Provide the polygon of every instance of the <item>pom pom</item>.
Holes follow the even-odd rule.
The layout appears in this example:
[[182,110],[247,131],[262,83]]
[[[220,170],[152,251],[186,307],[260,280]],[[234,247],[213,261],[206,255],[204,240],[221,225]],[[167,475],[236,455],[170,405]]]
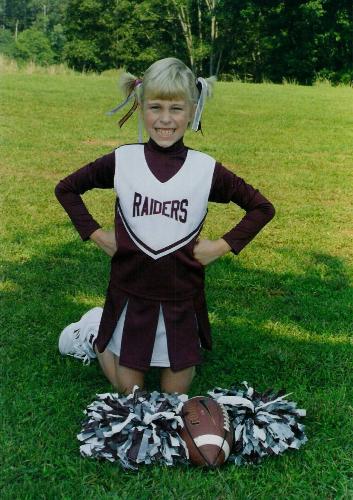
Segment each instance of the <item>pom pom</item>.
[[306,411],[302,409],[296,409],[296,402],[290,402],[285,399],[288,395],[283,390],[273,394],[272,389],[261,394],[248,386],[247,382],[242,382],[246,389],[242,389],[232,386],[230,390],[217,388],[207,393],[226,408],[234,428],[234,446],[228,461],[240,465],[246,463],[257,463],[264,457],[270,455],[278,455],[289,449],[297,449],[307,441],[304,431],[304,425],[298,422],[300,418],[306,415]]
[[96,395],[97,399],[83,411],[87,416],[83,423],[82,432],[76,436],[81,443],[80,452],[82,456],[106,459],[113,462],[118,460],[125,470],[138,470],[139,464],[146,464],[161,463],[169,466],[188,462],[188,452],[185,444],[179,435],[178,430],[184,425],[180,413],[183,404],[189,397],[185,395],[167,394],[157,392],[147,393],[135,386],[132,394],[121,398],[119,394],[109,393]]

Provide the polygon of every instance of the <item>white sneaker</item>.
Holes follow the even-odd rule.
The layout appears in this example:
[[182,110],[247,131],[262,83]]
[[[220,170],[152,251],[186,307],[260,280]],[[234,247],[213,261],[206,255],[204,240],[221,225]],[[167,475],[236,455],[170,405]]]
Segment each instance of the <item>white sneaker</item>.
[[93,349],[93,344],[97,336],[103,310],[101,307],[95,307],[84,314],[78,322],[68,325],[61,333],[59,339],[59,350],[62,355],[68,355],[83,360],[83,364],[90,364],[91,359],[95,359],[97,357]]

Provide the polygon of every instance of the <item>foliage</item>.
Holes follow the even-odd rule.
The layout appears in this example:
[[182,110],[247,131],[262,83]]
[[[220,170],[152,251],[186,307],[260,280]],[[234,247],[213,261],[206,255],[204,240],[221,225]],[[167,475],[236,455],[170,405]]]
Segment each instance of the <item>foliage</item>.
[[19,60],[32,60],[36,63],[41,64],[52,64],[54,61],[54,53],[50,46],[50,41],[43,32],[39,31],[33,28],[25,30],[19,34],[16,44],[16,55]]
[[64,32],[64,28],[62,24],[58,23],[53,26],[52,30],[48,32],[49,39],[50,41],[51,47],[55,55],[55,62],[61,62],[64,58],[64,48],[66,40],[66,37]]
[[[179,57],[192,67],[197,74],[227,74],[234,78],[252,82],[271,81],[280,83],[284,80],[310,84],[318,78],[328,78],[334,83],[343,82],[349,84],[353,81],[352,50],[353,13],[351,0],[222,0],[11,0],[0,0],[0,25],[15,38],[22,32],[31,28],[41,32],[48,38],[55,62],[66,61],[72,68],[99,71],[123,66],[134,73],[140,74],[156,59],[168,56]],[[5,44],[3,34],[0,50],[7,55],[12,54],[14,46],[7,36]]]
[[171,7],[167,0],[163,5],[159,0],[139,0],[133,3],[127,0],[121,0],[117,5],[114,13],[114,17],[117,28],[116,35],[116,62],[117,66],[125,66],[129,71],[141,75],[149,65],[159,58],[172,56],[177,57],[184,57],[184,52],[183,41],[178,35],[175,28],[175,20],[171,14]]
[[0,53],[4,54],[6,56],[14,58],[16,55],[16,46],[15,41],[9,29],[0,29]]
[[115,39],[115,28],[112,13],[116,4],[115,0],[70,0],[65,15],[65,33],[67,38],[67,42],[64,47],[64,59],[72,66],[77,69],[101,71],[114,67],[115,63],[114,53]]

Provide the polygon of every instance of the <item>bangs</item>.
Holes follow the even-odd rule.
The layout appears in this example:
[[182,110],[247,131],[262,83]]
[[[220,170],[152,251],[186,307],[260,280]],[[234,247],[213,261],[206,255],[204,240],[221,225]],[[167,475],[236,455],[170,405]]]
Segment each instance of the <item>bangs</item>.
[[183,100],[188,101],[190,100],[188,95],[186,95],[185,91],[181,91],[178,89],[164,89],[166,88],[157,89],[155,86],[151,89],[146,89],[144,99],[169,100],[171,101],[176,100]]
[[184,100],[191,104],[198,99],[197,90],[194,76],[190,69],[180,61],[172,58],[162,60],[158,61],[151,66],[147,71],[144,78],[143,93],[142,100],[148,99],[175,100]]
[[145,87],[144,98],[152,99],[171,100],[185,100],[190,101],[190,98],[183,82],[178,83],[176,80],[172,81],[166,78],[159,77],[147,83],[149,84]]

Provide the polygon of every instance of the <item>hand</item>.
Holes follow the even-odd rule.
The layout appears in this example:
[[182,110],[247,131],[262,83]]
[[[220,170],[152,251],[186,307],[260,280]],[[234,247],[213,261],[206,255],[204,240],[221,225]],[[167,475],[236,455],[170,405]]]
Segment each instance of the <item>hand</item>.
[[116,253],[117,249],[117,245],[115,235],[115,230],[106,231],[101,229],[98,229],[90,235],[90,239],[95,242],[98,247],[99,247],[106,253],[111,257]]
[[195,259],[203,265],[206,265],[214,261],[231,250],[231,248],[226,241],[221,238],[217,240],[209,240],[205,239],[201,240],[197,240],[193,250]]

